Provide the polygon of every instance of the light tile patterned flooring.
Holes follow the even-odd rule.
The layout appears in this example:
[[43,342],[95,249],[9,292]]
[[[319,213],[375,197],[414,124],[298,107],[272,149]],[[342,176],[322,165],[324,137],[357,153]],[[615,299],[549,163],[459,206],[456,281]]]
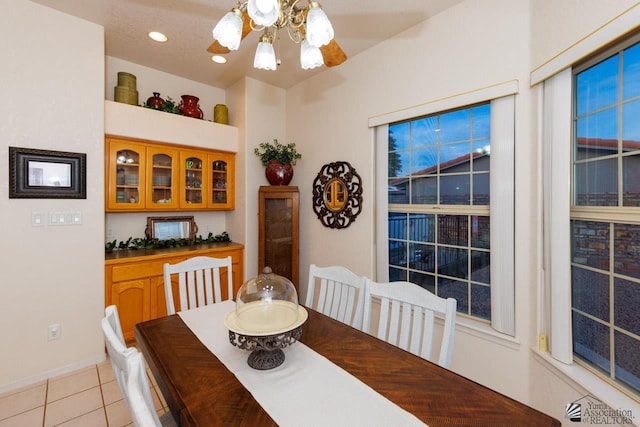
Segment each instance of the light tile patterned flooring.
[[[132,419],[114,376],[110,361],[107,358],[105,362],[57,377],[20,389],[0,394],[0,427],[50,427],[54,426],[73,427],[117,427],[132,426]],[[159,415],[169,410],[150,371],[148,371],[154,403]]]

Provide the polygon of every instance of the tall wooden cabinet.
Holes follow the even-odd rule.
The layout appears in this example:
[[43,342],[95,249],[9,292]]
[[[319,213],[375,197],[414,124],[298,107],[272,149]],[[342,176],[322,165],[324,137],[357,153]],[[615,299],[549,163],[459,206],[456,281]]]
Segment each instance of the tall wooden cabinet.
[[258,257],[260,273],[265,266],[269,266],[274,273],[288,278],[299,289],[299,192],[297,186],[261,186],[259,190],[259,250]]

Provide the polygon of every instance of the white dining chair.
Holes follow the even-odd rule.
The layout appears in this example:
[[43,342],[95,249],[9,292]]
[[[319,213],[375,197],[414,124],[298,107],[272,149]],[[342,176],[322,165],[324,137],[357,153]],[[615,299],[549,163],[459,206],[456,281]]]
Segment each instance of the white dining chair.
[[127,359],[127,369],[128,373],[126,386],[129,406],[133,421],[134,427],[160,427],[168,424],[163,424],[158,416],[154,406],[147,380],[144,360],[141,353],[135,352],[130,355]]
[[227,268],[227,299],[234,299],[233,293],[232,260],[231,256],[224,258],[217,258],[197,256],[175,264],[165,263],[163,268],[164,272],[164,284],[166,300],[167,315],[176,314],[176,308],[174,302],[173,288],[171,278],[176,273],[178,277],[178,283],[180,307],[178,311],[182,311],[222,301],[220,269]]
[[[141,353],[135,347],[127,347],[123,337],[116,305],[111,305],[105,308],[105,316],[102,320],[101,325],[109,357],[116,380],[125,401],[131,413],[135,425],[144,427],[167,426],[177,426],[170,412],[166,412],[160,419],[157,414],[151,396],[150,387]],[[144,402],[151,414],[150,420],[141,424],[135,424],[135,411],[140,411],[140,402],[133,402],[129,390],[129,384],[131,380],[131,366],[135,363],[141,364],[141,371],[136,374],[136,381]],[[135,357],[136,361],[132,361]]]
[[364,306],[364,290],[365,278],[357,275],[345,267],[339,266],[319,267],[314,264],[310,264],[309,275],[307,290],[306,306],[358,329],[362,329],[362,321]]
[[112,305],[105,307],[105,316],[102,320],[101,325],[108,354],[116,380],[121,391],[126,399],[126,360],[129,355],[137,351],[134,347],[128,348],[123,337],[122,331],[119,319],[117,307]]
[[366,278],[366,293],[364,307],[363,332],[370,333],[375,314],[372,315],[372,303],[374,299],[379,300],[380,306],[377,333],[378,338],[430,361],[435,339],[434,334],[435,319],[436,315],[444,317],[444,324],[440,350],[437,362],[442,367],[449,368],[451,360],[455,333],[455,322],[457,302],[452,298],[442,298],[411,282],[402,282],[378,283]]

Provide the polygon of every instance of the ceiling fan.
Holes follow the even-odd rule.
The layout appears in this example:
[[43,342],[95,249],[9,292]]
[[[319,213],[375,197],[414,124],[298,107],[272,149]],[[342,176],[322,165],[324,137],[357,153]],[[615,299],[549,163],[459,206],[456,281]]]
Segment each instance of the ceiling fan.
[[[301,44],[301,59],[302,67],[308,69],[323,64],[329,67],[340,65],[348,58],[333,37],[333,30],[329,21],[317,2],[309,0],[307,8],[298,6],[299,0],[246,0],[226,14],[215,27],[213,32],[215,41],[208,47],[207,51],[213,54],[226,54],[238,48],[240,41],[253,31],[263,31],[254,62],[255,68],[275,69],[275,57],[272,44],[278,32],[282,30],[286,31],[292,41]],[[267,67],[259,65],[259,55],[263,49],[268,49],[268,55],[272,65]],[[314,24],[319,21],[324,25],[329,25],[319,30],[319,36],[312,33],[318,31]],[[314,42],[314,46],[310,46],[310,40]],[[311,59],[304,59],[306,54]]]

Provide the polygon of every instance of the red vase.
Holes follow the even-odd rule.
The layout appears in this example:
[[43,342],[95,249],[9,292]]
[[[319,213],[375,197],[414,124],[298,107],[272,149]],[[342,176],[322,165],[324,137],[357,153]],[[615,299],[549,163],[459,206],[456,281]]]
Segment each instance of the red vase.
[[160,96],[160,93],[156,92],[153,92],[153,96],[147,99],[146,103],[148,107],[155,108],[153,109],[159,110],[161,109],[165,102]]
[[182,115],[195,118],[202,119],[203,117],[203,112],[200,108],[198,104],[199,98],[191,95],[181,95],[182,100],[179,105],[178,108]]
[[292,179],[293,175],[293,168],[291,164],[285,164],[281,163],[276,160],[270,160],[267,165],[265,171],[265,175],[268,181],[272,185],[288,185]]

